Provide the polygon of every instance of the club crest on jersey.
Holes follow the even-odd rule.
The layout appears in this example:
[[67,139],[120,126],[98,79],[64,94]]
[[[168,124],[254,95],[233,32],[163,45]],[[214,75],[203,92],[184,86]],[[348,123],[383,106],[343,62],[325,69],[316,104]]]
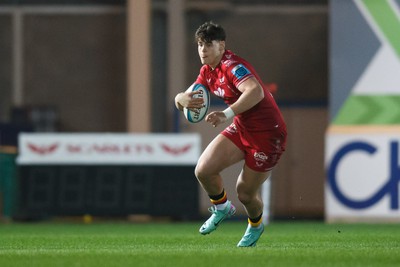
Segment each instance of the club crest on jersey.
[[223,98],[224,98],[225,94],[225,92],[222,88],[218,87],[217,90],[214,91],[214,93],[215,95],[220,97]]
[[231,73],[232,72],[238,80],[239,79],[240,79],[244,77],[249,74],[250,74],[250,72],[246,67],[241,64],[240,64],[236,66],[232,69]]

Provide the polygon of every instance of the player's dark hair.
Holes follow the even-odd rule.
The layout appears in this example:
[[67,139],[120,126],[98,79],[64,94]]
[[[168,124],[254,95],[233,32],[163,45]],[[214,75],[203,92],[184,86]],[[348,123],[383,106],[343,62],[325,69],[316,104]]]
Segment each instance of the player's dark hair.
[[200,40],[206,42],[206,43],[210,43],[215,40],[218,41],[225,41],[226,37],[225,31],[224,30],[220,25],[216,24],[211,21],[207,22],[203,24],[196,30],[195,35],[195,40],[196,42]]

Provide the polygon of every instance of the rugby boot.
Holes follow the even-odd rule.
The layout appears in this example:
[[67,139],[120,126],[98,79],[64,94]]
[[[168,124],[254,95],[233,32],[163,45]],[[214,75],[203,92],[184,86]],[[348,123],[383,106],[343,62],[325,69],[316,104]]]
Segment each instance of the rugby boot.
[[264,231],[264,226],[262,223],[257,227],[252,227],[249,223],[244,235],[237,245],[239,247],[254,247]]
[[203,224],[199,230],[200,233],[204,235],[208,234],[217,229],[217,228],[221,222],[225,219],[230,217],[236,212],[236,208],[234,206],[231,202],[231,201],[227,200],[228,204],[224,210],[219,210],[214,206],[210,207],[209,210],[212,214],[210,218]]

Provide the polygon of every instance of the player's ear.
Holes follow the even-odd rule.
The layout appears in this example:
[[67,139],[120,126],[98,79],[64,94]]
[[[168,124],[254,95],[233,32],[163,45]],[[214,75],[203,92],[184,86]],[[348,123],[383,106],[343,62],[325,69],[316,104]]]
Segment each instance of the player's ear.
[[221,51],[225,50],[225,41],[220,41],[220,51]]

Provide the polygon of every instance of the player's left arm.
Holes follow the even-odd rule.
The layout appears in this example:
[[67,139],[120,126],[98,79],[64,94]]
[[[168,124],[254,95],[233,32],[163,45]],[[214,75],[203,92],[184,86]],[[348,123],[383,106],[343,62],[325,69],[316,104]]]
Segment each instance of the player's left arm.
[[[238,86],[238,90],[242,92],[241,96],[239,97],[237,101],[230,106],[230,108],[234,115],[242,113],[250,109],[260,102],[264,97],[264,92],[262,87],[255,77],[249,77]],[[223,123],[229,119],[223,111],[214,111],[207,115],[206,121],[210,123],[215,127],[222,123]]]

